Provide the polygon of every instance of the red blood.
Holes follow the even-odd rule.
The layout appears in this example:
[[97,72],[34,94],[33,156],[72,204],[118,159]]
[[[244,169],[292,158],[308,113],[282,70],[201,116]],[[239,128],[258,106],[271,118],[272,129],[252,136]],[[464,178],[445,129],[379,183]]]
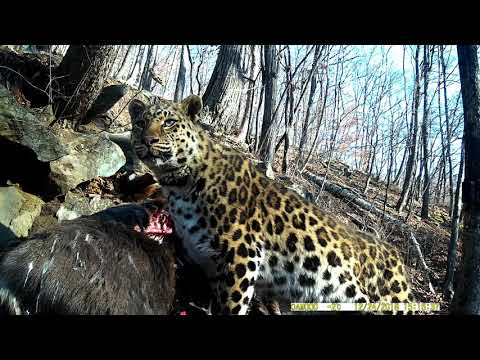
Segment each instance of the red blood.
[[[154,235],[168,235],[173,233],[173,222],[168,212],[164,210],[160,210],[155,212],[156,213],[151,214],[150,219],[148,226],[143,230],[147,234]],[[142,231],[138,226],[134,226],[136,231]]]

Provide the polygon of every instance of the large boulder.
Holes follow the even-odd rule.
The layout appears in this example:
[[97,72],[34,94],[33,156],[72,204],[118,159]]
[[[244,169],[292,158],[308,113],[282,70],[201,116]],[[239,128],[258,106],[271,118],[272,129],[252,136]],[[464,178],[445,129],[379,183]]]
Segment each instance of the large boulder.
[[35,219],[40,213],[44,202],[39,198],[33,195],[24,192],[16,186],[10,186],[6,187],[0,187],[0,247],[10,240],[16,237],[27,237]]
[[30,109],[18,103],[6,88],[0,85],[0,147],[3,152],[13,152],[18,156],[7,159],[3,176],[0,176],[0,183],[4,185],[7,180],[12,180],[20,184],[28,192],[43,196],[48,199],[60,193],[64,194],[81,183],[92,179],[98,176],[107,177],[114,175],[127,161],[121,148],[102,134],[96,135],[86,135],[56,126],[48,126],[55,118],[50,106],[37,109]]
[[78,218],[82,216],[86,216],[91,215],[102,210],[109,208],[115,205],[115,204],[112,200],[95,196],[88,198],[81,194],[72,192],[68,192],[65,197],[65,201],[60,207],[56,214],[59,221],[70,220]]
[[35,152],[38,160],[45,162],[56,160],[63,156],[67,155],[67,151],[65,147],[48,127],[47,120],[53,116],[50,106],[48,110],[43,112],[31,110],[17,103],[17,102],[10,93],[4,86],[0,85],[0,135],[10,141],[20,144],[29,148]]
[[50,177],[60,188],[63,194],[74,188],[81,183],[99,176],[104,177],[108,177],[113,175],[125,164],[126,160],[124,153],[120,147],[105,137],[96,135],[85,135],[66,130],[63,139],[68,149],[69,154],[51,162],[50,165],[51,172]]

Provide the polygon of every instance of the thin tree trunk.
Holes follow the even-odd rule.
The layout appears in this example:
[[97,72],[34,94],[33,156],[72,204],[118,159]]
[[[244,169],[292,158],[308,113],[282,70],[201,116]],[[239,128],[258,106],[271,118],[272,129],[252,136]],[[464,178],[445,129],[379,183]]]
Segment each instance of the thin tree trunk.
[[184,47],[182,44],[180,52],[179,66],[177,79],[175,91],[174,96],[174,101],[178,102],[182,100],[185,86],[185,79],[186,71],[184,61]]
[[462,149],[456,188],[454,206],[454,213],[451,225],[451,233],[448,251],[447,262],[447,267],[443,290],[444,295],[449,299],[450,299],[453,293],[453,284],[457,253],[457,246],[459,234],[459,226],[461,210],[461,187],[464,169],[464,153],[463,142],[462,145]]
[[124,69],[128,59],[134,47],[133,45],[129,45],[125,55],[121,64],[115,74],[115,76],[117,79]]
[[138,45],[138,48],[135,60],[134,61],[132,65],[131,63],[131,67],[128,75],[126,78],[127,80],[131,79],[134,73],[134,71],[141,58],[142,52],[142,45]]
[[315,73],[318,61],[320,51],[321,47],[320,45],[316,45],[315,49],[314,58],[311,71],[312,73],[310,81],[310,92],[307,104],[306,113],[302,128],[301,136],[300,140],[299,149],[299,156],[298,163],[302,168],[304,164],[302,160],[303,150],[306,144],[307,140],[311,109],[316,89],[317,83],[316,75]]
[[151,91],[152,85],[152,78],[151,69],[152,69],[154,65],[155,57],[153,56],[154,46],[155,45],[150,45],[147,52],[146,59],[143,70],[140,84],[140,88],[149,91]]
[[444,50],[443,46],[440,46],[440,54],[442,66],[443,93],[444,95],[445,116],[446,130],[446,155],[449,167],[449,193],[450,197],[449,202],[450,216],[452,216],[454,207],[453,206],[453,170],[451,154],[451,134],[449,114],[448,101],[447,95],[446,74],[446,67],[444,57]]
[[409,141],[409,154],[406,167],[406,173],[401,194],[396,206],[396,209],[400,212],[402,211],[408,198],[413,179],[413,171],[415,167],[417,151],[418,118],[418,111],[420,99],[420,82],[419,59],[420,46],[417,46],[415,56],[415,82],[412,107],[411,134]]
[[[286,73],[288,81],[288,87],[287,98],[285,108],[285,116],[284,151],[282,165],[282,173],[287,174],[289,162],[288,159],[288,152],[290,145],[290,130],[292,126],[294,117],[294,86],[292,77],[291,56],[290,49],[288,47],[286,56],[285,56],[287,64],[287,71]],[[287,109],[289,110],[287,115]]]
[[[144,59],[146,55],[145,51],[149,52],[148,51],[149,46],[147,45],[141,49],[141,54],[138,65],[139,65],[139,67],[136,79],[135,84],[138,84],[138,87],[141,88],[141,81],[143,77],[144,70],[146,66],[146,61],[145,63]],[[143,68],[142,66],[143,64]]]
[[255,85],[256,81],[253,80],[255,68],[255,44],[250,46],[251,53],[249,74],[249,78],[248,85],[249,89],[247,91],[247,96],[245,108],[240,126],[238,141],[245,143],[246,141],[247,134],[250,123],[249,124],[250,117],[249,115],[254,93]]
[[194,66],[189,45],[185,45],[186,48],[190,66],[189,79],[190,91],[190,95],[194,94],[193,85],[193,68]]
[[277,54],[275,45],[264,45],[264,59],[265,59],[263,80],[265,87],[265,95],[263,119],[260,138],[260,146],[259,155],[264,164],[267,176],[272,176],[273,174],[272,164],[274,155],[274,136],[275,132],[273,126],[275,120],[273,117],[273,110],[275,106],[275,101],[277,81],[277,61],[276,56]]
[[428,114],[429,110],[428,101],[428,89],[429,67],[430,69],[428,58],[429,60],[429,46],[424,44],[424,57],[423,61],[424,71],[424,94],[423,109],[422,132],[423,154],[423,173],[424,177],[423,182],[423,189],[421,215],[421,219],[428,219],[429,217],[430,187],[430,179],[428,167],[429,154],[428,147]]

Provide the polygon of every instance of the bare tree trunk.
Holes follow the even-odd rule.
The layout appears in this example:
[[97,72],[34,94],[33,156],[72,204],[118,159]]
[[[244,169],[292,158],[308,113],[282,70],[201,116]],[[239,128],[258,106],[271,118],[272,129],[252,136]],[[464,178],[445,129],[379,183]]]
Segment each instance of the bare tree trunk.
[[[371,151],[370,160],[368,164],[367,165],[367,177],[363,190],[363,194],[367,194],[372,176],[373,169],[376,158],[377,153],[377,149],[379,141],[378,135],[378,131],[376,129],[374,130],[375,134],[375,142],[371,144]],[[373,135],[371,139],[373,142]],[[377,124],[374,124],[374,128],[375,126]]]
[[151,68],[152,70],[154,64],[155,58],[153,55],[154,47],[154,45],[150,45],[148,48],[146,59],[144,66],[140,83],[140,88],[149,91],[151,91],[152,87],[152,77]]
[[125,55],[121,64],[115,74],[115,77],[118,78],[121,73],[124,69],[128,59],[134,47],[133,45],[129,45]]
[[449,114],[448,101],[447,95],[446,74],[446,66],[444,58],[444,49],[442,45],[440,47],[440,54],[442,66],[443,93],[444,95],[445,116],[446,130],[446,157],[448,162],[449,168],[449,193],[450,197],[449,202],[450,216],[452,216],[454,207],[453,206],[453,169],[451,155],[451,134]]
[[251,54],[250,63],[248,86],[246,103],[245,108],[240,126],[238,141],[245,143],[250,122],[250,118],[249,114],[251,113],[250,109],[253,98],[256,81],[253,79],[254,75],[255,67],[255,45],[250,45]]
[[260,138],[260,148],[259,155],[264,164],[267,176],[272,176],[273,174],[272,164],[274,156],[274,136],[275,132],[273,128],[273,124],[275,120],[273,117],[273,110],[275,106],[275,100],[277,83],[277,72],[276,45],[264,45],[264,55],[265,61],[263,79],[265,90],[264,112]]
[[320,45],[316,45],[315,49],[314,58],[311,71],[312,71],[310,86],[310,92],[307,104],[306,113],[302,128],[301,136],[300,140],[299,149],[299,160],[298,162],[301,168],[304,164],[301,159],[303,154],[303,150],[306,144],[307,140],[311,109],[312,106],[317,84],[317,81],[315,73],[318,61],[320,51],[321,47]]
[[477,45],[457,45],[459,68],[464,114],[465,167],[465,178],[463,186],[464,220],[463,243],[463,256],[462,271],[455,294],[455,309],[457,313],[480,315],[480,155],[480,96]]
[[[262,85],[260,89],[259,99],[257,108],[256,112],[255,127],[255,150],[257,153],[260,147],[259,134],[259,117],[260,111],[264,97],[265,85],[264,86],[263,73],[262,75]],[[263,69],[264,67],[262,63],[262,73],[264,72]]]
[[406,158],[408,153],[408,147],[405,147],[400,165],[396,175],[395,176],[393,183],[393,184],[398,185],[400,180],[401,174],[402,174],[405,161]]
[[[444,204],[444,196],[442,199],[442,193],[445,194],[444,181],[446,177],[446,154],[445,149],[447,145],[445,142],[445,138],[443,129],[442,118],[441,95],[441,75],[440,55],[438,55],[437,58],[438,78],[437,81],[438,103],[439,130],[441,141],[441,151],[440,170],[438,178],[438,181],[435,192],[435,197],[434,202]],[[453,196],[450,202],[449,210],[450,214],[453,206],[451,202],[453,200]]]
[[221,45],[214,70],[202,98],[205,108],[209,109],[214,120],[219,121],[226,120],[227,122],[232,115],[232,105],[237,105],[240,98],[240,89],[242,88],[243,78],[241,64],[241,55],[242,45]]
[[413,179],[413,171],[416,163],[417,147],[418,123],[418,111],[420,99],[420,82],[419,59],[420,46],[417,46],[415,56],[415,84],[413,97],[411,127],[411,135],[409,141],[409,154],[406,166],[406,173],[400,197],[395,208],[400,212],[403,210],[409,194]]
[[142,45],[138,45],[138,48],[135,60],[131,66],[130,70],[127,77],[126,78],[127,80],[131,79],[134,73],[134,72],[137,65],[138,63],[140,67],[139,61],[140,62],[142,54],[143,54]]
[[[290,145],[290,129],[291,129],[294,117],[294,87],[292,75],[291,57],[290,48],[287,48],[287,55],[285,56],[287,64],[286,75],[288,83],[289,88],[287,94],[287,98],[285,108],[285,116],[284,151],[282,165],[282,173],[287,174],[289,162],[288,159],[288,152]],[[278,143],[281,144],[281,142]]]
[[104,86],[104,83],[111,69],[115,52],[115,46],[109,45],[71,45],[68,49],[61,63],[54,71],[54,76],[59,78],[59,90],[63,97],[56,102],[57,107],[56,112],[57,118],[68,118],[70,122],[76,126],[82,121],[85,116]]
[[185,78],[186,72],[184,60],[184,47],[182,44],[181,46],[178,73],[176,85],[174,96],[174,101],[178,102],[182,100],[185,86]]
[[[144,60],[145,54],[146,56],[145,51],[149,52],[148,51],[149,46],[147,45],[146,45],[140,49],[140,54],[139,58],[136,58],[139,60],[138,65],[138,71],[136,79],[135,84],[138,84],[138,87],[141,88],[141,83],[145,67],[146,67],[146,63]],[[143,68],[142,66],[143,64]]]
[[[385,194],[383,206],[383,214],[387,213],[386,212],[386,208],[391,181],[392,167],[393,167],[394,159],[394,148],[393,144],[394,138],[394,123],[393,114],[392,112],[391,119],[391,124],[389,138],[389,156],[387,172],[387,181],[385,190]],[[390,105],[391,98],[391,94],[389,94],[389,103]],[[384,217],[385,216],[382,216],[382,222]]]
[[185,45],[186,48],[190,66],[189,79],[190,91],[190,95],[194,94],[193,85],[193,68],[194,66],[189,45]]
[[464,169],[464,153],[463,142],[462,147],[460,163],[455,194],[454,211],[451,226],[451,233],[448,251],[447,262],[447,267],[443,290],[444,295],[449,299],[450,299],[453,293],[453,282],[455,270],[457,250],[457,246],[459,234],[459,226],[461,210],[461,187]]
[[423,109],[422,132],[423,154],[423,173],[424,177],[423,182],[423,189],[421,215],[421,219],[429,219],[430,186],[430,179],[428,167],[429,156],[428,145],[428,114],[429,110],[428,101],[428,78],[430,65],[429,64],[429,46],[424,44],[424,57],[423,61],[424,75],[424,94]]

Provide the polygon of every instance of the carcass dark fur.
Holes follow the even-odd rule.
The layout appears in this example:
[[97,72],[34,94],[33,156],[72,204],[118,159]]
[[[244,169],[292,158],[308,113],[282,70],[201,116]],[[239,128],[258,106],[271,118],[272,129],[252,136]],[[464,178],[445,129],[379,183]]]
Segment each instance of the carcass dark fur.
[[175,276],[174,245],[165,239],[161,245],[133,230],[134,225],[145,227],[148,223],[148,216],[144,208],[139,205],[130,204],[109,209],[90,216],[62,222],[48,232],[37,234],[8,250],[0,260],[0,301],[9,313],[18,313],[18,305],[23,313],[90,314],[102,315],[113,314],[168,314],[173,304],[175,289]]

